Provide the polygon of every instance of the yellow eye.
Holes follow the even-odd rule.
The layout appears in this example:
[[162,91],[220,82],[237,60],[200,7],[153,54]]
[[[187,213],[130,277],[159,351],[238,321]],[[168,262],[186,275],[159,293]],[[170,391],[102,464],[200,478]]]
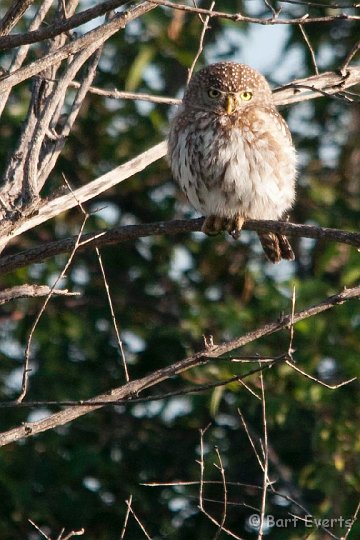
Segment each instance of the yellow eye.
[[245,91],[240,94],[240,96],[241,100],[245,101],[249,101],[251,100],[253,96],[252,92],[248,91]]
[[208,91],[208,96],[213,99],[215,99],[219,97],[221,93],[220,91],[214,88],[210,88]]

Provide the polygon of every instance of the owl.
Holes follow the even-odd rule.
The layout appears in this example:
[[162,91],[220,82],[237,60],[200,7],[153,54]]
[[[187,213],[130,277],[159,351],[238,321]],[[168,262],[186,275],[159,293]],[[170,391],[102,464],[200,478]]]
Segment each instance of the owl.
[[[239,236],[244,220],[281,220],[293,204],[295,195],[296,155],[289,130],[286,123],[274,105],[270,86],[261,74],[249,66],[233,62],[221,62],[207,66],[193,76],[185,92],[181,106],[171,123],[168,141],[168,159],[173,175],[193,207],[206,218],[201,229],[206,234],[213,235],[225,230],[235,238]],[[286,237],[280,234],[260,231],[259,237],[267,258],[274,263],[283,259],[294,260],[294,254]]]

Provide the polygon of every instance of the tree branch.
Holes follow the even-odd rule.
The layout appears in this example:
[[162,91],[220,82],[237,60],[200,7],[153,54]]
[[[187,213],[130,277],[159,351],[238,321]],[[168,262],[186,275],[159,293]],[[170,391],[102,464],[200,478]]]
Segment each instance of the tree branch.
[[316,305],[296,313],[282,317],[281,320],[267,324],[232,341],[208,348],[169,366],[158,370],[140,379],[131,381],[126,384],[83,402],[85,404],[74,408],[71,407],[35,422],[26,422],[16,428],[0,433],[0,446],[4,446],[23,438],[31,436],[68,423],[88,413],[99,409],[118,400],[129,399],[134,395],[138,396],[141,392],[192,368],[207,363],[235,350],[262,337],[272,334],[288,327],[289,323],[296,323],[325,311],[348,300],[360,297],[360,286],[349,289],[346,289]]
[[[15,0],[6,13],[0,22],[0,36],[6,36],[16,24],[31,4],[34,3],[34,0]],[[0,38],[0,44],[3,39],[8,39],[6,38]]]
[[116,17],[109,22],[104,24],[63,46],[56,51],[49,54],[16,71],[0,79],[0,93],[43,71],[60,62],[71,55],[97,43],[98,47],[108,39],[120,29],[124,28],[129,22],[143,15],[147,12],[157,7],[149,2],[142,2],[131,7],[126,11],[116,15]]
[[[38,28],[43,21],[46,15],[52,4],[52,0],[45,0],[41,5],[30,23],[29,30],[34,30]],[[11,64],[7,71],[8,73],[12,73],[21,67],[28,53],[29,47],[25,45],[18,49],[11,62]],[[0,95],[0,114],[1,115],[5,106],[11,91],[11,87]]]
[[[166,152],[166,143],[162,142],[136,157],[77,190],[72,194],[67,194],[44,203],[38,208],[31,210],[29,214],[24,213],[18,221],[3,220],[0,224],[2,232],[0,242],[0,252],[11,239],[24,232],[54,217],[59,214],[76,206],[79,202],[84,203],[143,169],[148,165],[164,156]],[[314,96],[314,90],[322,89],[322,93],[335,93],[360,82],[360,67],[348,68],[346,76],[339,75],[333,72],[327,72],[321,75],[294,82],[281,89],[275,91],[274,100],[276,104],[291,103],[304,100]],[[307,83],[305,91],[299,91],[300,86],[306,81]],[[0,193],[1,200],[7,196]]]
[[[107,230],[99,231],[82,235],[78,248],[79,251],[136,240],[143,237],[158,235],[172,235],[200,231],[205,218],[198,218],[189,220],[177,220],[136,225],[122,226]],[[360,233],[346,231],[309,225],[298,224],[287,222],[264,220],[250,220],[245,222],[243,229],[257,232],[262,231],[276,232],[292,237],[302,237],[316,239],[324,239],[349,245],[360,248]],[[76,244],[77,236],[73,236],[61,240],[45,243],[33,248],[28,249],[19,253],[0,257],[0,275],[36,263],[42,262],[49,258],[59,254],[70,252]]]
[[13,34],[8,36],[0,37],[0,51],[17,47],[26,44],[31,44],[45,40],[56,36],[88,22],[93,19],[103,15],[108,12],[126,3],[127,0],[107,0],[100,4],[76,14],[58,23],[53,24],[41,29],[19,34]]
[[239,13],[229,13],[210,10],[172,2],[167,0],[149,0],[149,2],[159,6],[169,7],[170,8],[195,14],[202,14],[212,18],[216,17],[238,22],[254,23],[264,25],[304,24],[317,23],[329,23],[344,20],[360,20],[360,16],[354,15],[347,15],[345,12],[338,15],[333,15],[318,17],[310,17],[308,13],[301,17],[284,19],[272,17],[263,19],[254,17],[244,16]]
[[66,289],[52,289],[48,286],[44,285],[33,285],[25,284],[23,285],[5,289],[0,292],[0,305],[2,305],[16,299],[22,298],[35,297],[41,297],[46,296],[50,294],[50,291],[53,295],[64,296],[77,296],[82,293],[76,292],[70,292]]

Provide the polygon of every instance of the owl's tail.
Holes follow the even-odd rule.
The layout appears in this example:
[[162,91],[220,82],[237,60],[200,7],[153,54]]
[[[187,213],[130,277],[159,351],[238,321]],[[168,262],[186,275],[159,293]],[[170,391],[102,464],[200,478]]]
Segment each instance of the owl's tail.
[[285,236],[278,233],[266,232],[258,233],[259,238],[266,256],[269,261],[273,263],[278,263],[282,259],[290,260],[294,260],[295,256],[291,246],[288,240]]

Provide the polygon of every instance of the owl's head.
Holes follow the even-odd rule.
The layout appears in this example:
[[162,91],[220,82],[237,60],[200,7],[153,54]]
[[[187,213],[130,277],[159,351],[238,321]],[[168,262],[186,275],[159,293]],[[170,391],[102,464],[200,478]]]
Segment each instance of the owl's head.
[[269,85],[264,77],[254,69],[246,65],[233,62],[220,62],[208,66],[196,73],[192,78],[186,90],[183,100],[184,104],[188,107],[214,112],[220,115],[230,115],[250,105],[265,105],[272,104],[272,93]]

